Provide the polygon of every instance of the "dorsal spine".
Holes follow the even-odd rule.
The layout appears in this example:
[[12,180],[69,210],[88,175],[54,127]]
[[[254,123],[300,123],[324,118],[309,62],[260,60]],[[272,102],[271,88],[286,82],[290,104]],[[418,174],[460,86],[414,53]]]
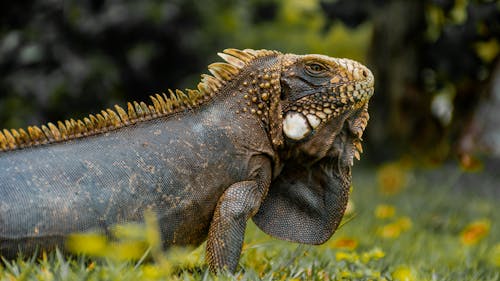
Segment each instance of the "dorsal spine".
[[188,89],[184,91],[178,90],[169,90],[169,97],[165,94],[156,94],[150,97],[152,104],[136,101],[127,103],[127,110],[115,104],[114,110],[110,109],[103,110],[99,113],[90,115],[78,120],[71,119],[57,122],[57,125],[51,122],[41,126],[30,126],[26,129],[6,129],[0,130],[0,152],[64,141],[98,134],[131,125],[140,122],[164,116],[198,106],[208,101],[218,93],[221,87],[232,80],[244,67],[249,65],[257,58],[281,53],[276,51],[247,49],[243,50],[227,49],[217,54],[224,59],[227,63],[214,63],[208,66],[208,70],[212,75],[203,74],[202,79],[195,90]]

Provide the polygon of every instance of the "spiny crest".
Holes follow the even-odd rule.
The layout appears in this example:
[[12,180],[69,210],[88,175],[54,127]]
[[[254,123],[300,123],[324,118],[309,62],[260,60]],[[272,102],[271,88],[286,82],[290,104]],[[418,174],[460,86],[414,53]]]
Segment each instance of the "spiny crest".
[[161,117],[195,107],[209,100],[218,93],[220,89],[234,77],[239,74],[242,69],[258,58],[266,56],[281,54],[276,51],[247,49],[243,50],[227,49],[217,54],[228,63],[213,63],[207,67],[211,75],[202,74],[202,79],[195,90],[188,89],[184,92],[180,90],[169,90],[169,98],[166,94],[150,96],[153,105],[142,102],[129,102],[126,109],[115,104],[115,110],[109,109],[103,110],[99,113],[90,115],[80,120],[71,119],[54,123],[49,123],[40,127],[36,126],[31,126],[26,129],[6,129],[0,130],[0,152],[68,140],[102,133],[123,127],[143,121]]
[[208,70],[213,75],[202,75],[202,79],[197,87],[200,94],[205,99],[209,99],[218,93],[221,87],[222,87],[234,77],[246,66],[252,63],[254,60],[262,57],[282,54],[278,52],[270,50],[257,50],[247,49],[243,50],[233,49],[225,49],[222,53],[218,53],[219,56],[227,62],[225,63],[213,63],[208,66]]

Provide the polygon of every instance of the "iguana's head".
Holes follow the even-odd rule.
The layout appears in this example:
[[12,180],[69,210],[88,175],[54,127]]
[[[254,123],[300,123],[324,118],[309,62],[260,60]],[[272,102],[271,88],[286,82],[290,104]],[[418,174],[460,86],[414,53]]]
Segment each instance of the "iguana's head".
[[[284,54],[275,51],[226,49],[220,56],[228,63],[216,63],[209,66],[209,70],[214,76],[205,76],[198,87],[205,93],[211,93],[224,85],[225,81],[234,81],[229,93],[237,99],[236,113],[251,114],[258,117],[267,124],[273,146],[279,153],[282,159],[302,157],[302,161],[316,161],[328,155],[332,157],[340,157],[345,164],[352,165],[352,157],[358,157],[361,150],[360,140],[368,119],[367,104],[373,94],[374,78],[370,70],[358,62],[348,59],[342,59],[314,54],[306,55]],[[351,149],[344,144],[348,143],[356,149]]]
[[[333,134],[338,135],[340,129],[344,126],[356,137],[360,138],[368,119],[367,108],[368,101],[373,94],[374,78],[370,70],[354,60],[333,58],[321,55],[307,55],[301,56],[288,54],[283,57],[281,74],[280,78],[281,84],[281,93],[283,124],[283,132],[285,136],[285,141],[289,147],[294,147],[302,153],[321,158],[333,144]],[[323,155],[317,155],[321,151]]]
[[[306,55],[284,54],[275,51],[247,49],[243,50],[227,49],[218,54],[228,63],[216,63],[209,66],[209,70],[215,77],[205,76],[198,87],[205,93],[211,93],[223,86],[225,81],[235,81],[231,89],[231,95],[236,96],[235,90],[239,93],[236,113],[253,114],[267,123],[274,148],[278,150],[287,149],[291,153],[316,154],[316,158],[322,158],[315,151],[332,145],[333,141],[332,135],[337,135],[347,119],[351,124],[350,132],[360,138],[368,119],[367,108],[368,101],[373,94],[374,78],[370,70],[356,61],[313,54]],[[332,131],[332,126],[340,128]],[[296,148],[294,152],[289,149]]]

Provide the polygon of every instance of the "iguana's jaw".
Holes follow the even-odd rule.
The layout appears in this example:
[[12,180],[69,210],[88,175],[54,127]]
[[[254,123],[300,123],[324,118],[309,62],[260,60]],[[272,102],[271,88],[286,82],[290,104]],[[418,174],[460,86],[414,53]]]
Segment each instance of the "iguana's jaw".
[[361,144],[363,132],[367,124],[369,118],[368,111],[368,104],[366,103],[359,108],[345,112],[339,116],[333,118],[317,129],[300,141],[287,141],[287,145],[282,156],[286,159],[297,159],[293,161],[298,161],[307,166],[306,162],[311,165],[325,158],[331,159],[327,162],[335,162],[345,167],[353,165],[353,157],[359,160],[361,152],[363,152]]

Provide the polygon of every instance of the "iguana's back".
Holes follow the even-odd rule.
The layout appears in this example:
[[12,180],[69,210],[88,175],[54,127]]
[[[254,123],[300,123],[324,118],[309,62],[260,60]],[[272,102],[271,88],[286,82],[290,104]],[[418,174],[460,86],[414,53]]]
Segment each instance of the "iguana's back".
[[241,128],[231,125],[236,117],[229,112],[220,111],[216,105],[167,117],[139,123],[102,134],[55,144],[5,152],[0,157],[1,176],[0,191],[0,252],[4,255],[15,254],[18,249],[10,240],[19,240],[26,253],[32,251],[31,245],[43,244],[63,247],[62,241],[66,234],[92,230],[107,232],[112,225],[126,222],[141,221],[145,210],[149,209],[158,214],[164,245],[197,245],[205,239],[217,201],[226,187],[245,178],[252,149],[268,141],[264,132],[249,134],[245,141],[249,141],[246,148],[234,147],[242,130],[249,132],[250,123]]

